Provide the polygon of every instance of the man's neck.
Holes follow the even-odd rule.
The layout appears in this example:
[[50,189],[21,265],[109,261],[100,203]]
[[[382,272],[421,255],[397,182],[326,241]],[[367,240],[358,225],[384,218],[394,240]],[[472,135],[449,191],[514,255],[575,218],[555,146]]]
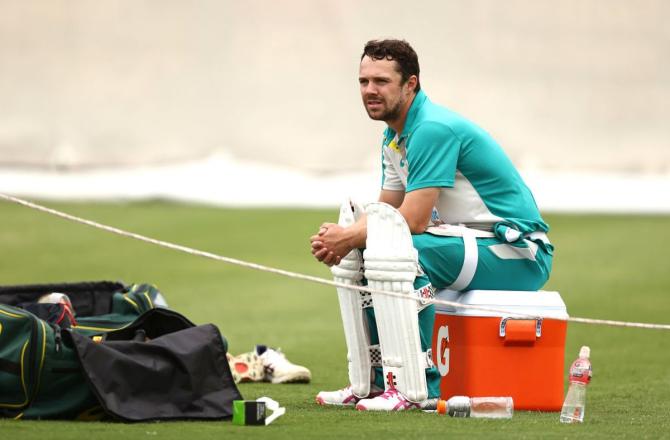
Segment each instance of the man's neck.
[[407,101],[404,106],[401,112],[399,117],[394,120],[386,121],[388,126],[396,132],[399,137],[402,134],[409,110],[413,102],[416,97],[416,92]]

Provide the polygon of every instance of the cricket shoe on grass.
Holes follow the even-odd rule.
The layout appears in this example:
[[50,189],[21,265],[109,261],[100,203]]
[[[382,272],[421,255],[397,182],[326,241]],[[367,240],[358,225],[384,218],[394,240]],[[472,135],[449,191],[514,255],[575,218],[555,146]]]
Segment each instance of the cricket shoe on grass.
[[263,381],[265,373],[263,364],[260,358],[255,351],[252,352],[244,353],[237,356],[227,355],[229,365],[235,383],[246,382],[252,382]]
[[378,397],[362,399],[356,403],[356,409],[360,411],[401,411],[415,409],[431,409],[431,407],[436,406],[437,399],[429,399],[423,402],[418,403],[409,401],[402,393],[395,389],[388,389]]
[[[316,399],[317,404],[322,405],[351,406],[353,406],[362,399],[354,395],[351,385],[336,391],[322,391],[317,394]],[[377,396],[383,393],[382,391],[373,387],[368,398]]]
[[284,353],[279,349],[275,349],[262,345],[256,345],[256,351],[262,362],[265,374],[263,379],[274,384],[287,383],[309,383],[311,379],[311,374],[310,370],[303,366],[294,364],[287,359]]

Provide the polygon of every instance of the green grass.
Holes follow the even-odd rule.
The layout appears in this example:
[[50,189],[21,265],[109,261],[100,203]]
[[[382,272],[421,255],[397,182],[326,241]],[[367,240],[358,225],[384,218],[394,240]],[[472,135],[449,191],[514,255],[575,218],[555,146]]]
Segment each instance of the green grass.
[[[234,354],[250,350],[258,342],[281,347],[293,361],[310,367],[314,382],[304,385],[242,384],[241,391],[248,400],[268,394],[287,407],[287,414],[269,427],[237,427],[228,422],[204,423],[187,422],[139,424],[26,421],[0,421],[2,439],[75,438],[97,439],[140,438],[416,438],[539,438],[670,438],[670,332],[569,324],[565,363],[573,360],[582,344],[591,345],[594,378],[588,392],[586,420],[581,426],[560,425],[557,413],[516,412],[513,419],[502,421],[451,418],[417,412],[392,414],[360,413],[344,408],[321,408],[312,402],[318,390],[339,388],[347,383],[345,350],[336,296],[332,288],[250,270],[165,249],[89,228],[9,203],[0,203],[0,284],[14,284],[105,279],[155,283],[165,294],[173,307],[198,323],[214,322],[221,328]],[[553,276],[545,288],[560,291],[571,315],[612,319],[670,323],[670,260],[664,251],[670,248],[670,216],[605,216],[547,215],[552,228],[551,238],[557,247]],[[155,202],[124,204],[47,204],[57,209],[153,237],[232,257],[328,278],[330,271],[310,259],[308,237],[324,219],[335,220],[336,211],[222,209]]]

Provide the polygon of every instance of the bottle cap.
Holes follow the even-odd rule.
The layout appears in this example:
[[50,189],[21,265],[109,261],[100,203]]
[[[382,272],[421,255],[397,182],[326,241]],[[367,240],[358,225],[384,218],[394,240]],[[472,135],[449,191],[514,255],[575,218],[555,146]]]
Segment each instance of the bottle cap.
[[588,359],[589,359],[590,355],[590,347],[586,346],[582,346],[579,353],[579,358]]

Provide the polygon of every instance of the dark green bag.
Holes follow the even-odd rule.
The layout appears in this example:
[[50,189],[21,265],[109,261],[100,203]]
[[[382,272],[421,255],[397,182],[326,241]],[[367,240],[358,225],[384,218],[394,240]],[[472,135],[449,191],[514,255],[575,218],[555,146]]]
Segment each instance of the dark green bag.
[[[77,312],[76,323],[71,325],[72,332],[97,339],[103,337],[106,333],[126,327],[146,311],[151,310],[162,297],[155,287],[145,284],[125,285],[118,283],[101,282],[52,285],[20,286],[0,287],[0,417],[32,418],[97,419],[103,415],[98,401],[86,381],[79,360],[72,344],[64,341],[61,327],[41,319],[34,314],[17,306],[37,301],[38,296],[55,291],[68,293]],[[57,305],[39,304],[55,308],[56,316],[59,310]]]

